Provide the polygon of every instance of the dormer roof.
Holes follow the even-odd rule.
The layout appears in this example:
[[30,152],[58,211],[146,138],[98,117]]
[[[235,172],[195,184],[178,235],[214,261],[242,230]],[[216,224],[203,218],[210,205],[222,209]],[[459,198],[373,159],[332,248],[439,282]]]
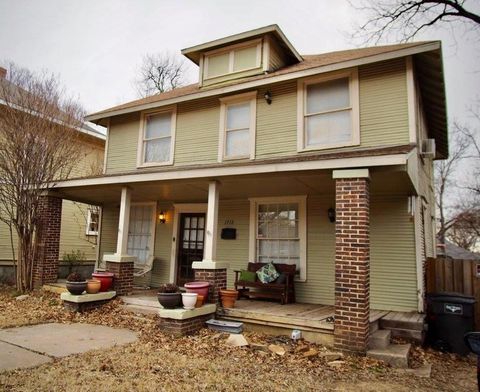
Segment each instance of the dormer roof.
[[290,59],[292,64],[302,61],[302,57],[288,40],[280,28],[276,23],[271,25],[244,32],[197,45],[188,48],[182,49],[181,53],[197,65],[199,65],[201,56],[202,53],[220,48],[226,46],[243,42],[269,35],[275,38],[284,51],[284,52]]

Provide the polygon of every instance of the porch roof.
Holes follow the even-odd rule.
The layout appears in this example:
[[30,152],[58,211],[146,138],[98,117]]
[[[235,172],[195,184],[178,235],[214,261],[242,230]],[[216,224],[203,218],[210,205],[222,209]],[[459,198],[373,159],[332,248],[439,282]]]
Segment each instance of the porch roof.
[[166,200],[176,202],[203,202],[207,199],[208,182],[215,178],[222,183],[221,199],[227,199],[306,194],[334,194],[334,184],[331,170],[336,169],[362,167],[367,167],[371,169],[373,191],[397,191],[410,194],[415,191],[408,176],[407,165],[409,155],[414,147],[409,145],[374,150],[371,149],[341,154],[324,154],[323,157],[310,155],[283,159],[260,160],[241,164],[237,163],[165,168],[158,170],[140,171],[86,178],[73,179],[60,182],[52,189],[52,194],[62,198],[92,204],[102,205],[119,201],[122,187],[129,186],[132,190],[132,201]]

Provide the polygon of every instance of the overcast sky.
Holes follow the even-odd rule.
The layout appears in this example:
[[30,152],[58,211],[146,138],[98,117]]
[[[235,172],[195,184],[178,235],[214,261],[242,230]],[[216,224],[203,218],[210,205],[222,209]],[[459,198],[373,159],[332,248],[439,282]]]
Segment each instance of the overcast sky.
[[[300,53],[309,54],[352,48],[356,45],[349,36],[362,13],[352,8],[347,1],[315,0],[266,1],[256,0],[227,1],[103,0],[41,0],[0,0],[0,63],[11,61],[34,70],[46,69],[59,75],[70,93],[77,95],[88,112],[96,111],[137,98],[132,82],[144,54],[168,50],[178,54],[182,48],[270,24],[277,23]],[[417,40],[442,39],[447,90],[449,117],[466,120],[467,108],[480,94],[479,37],[472,33],[468,41],[464,41],[462,28],[454,30],[436,30],[419,36]],[[191,82],[198,80],[196,67],[192,67],[189,74]],[[478,8],[480,2],[473,0]]]

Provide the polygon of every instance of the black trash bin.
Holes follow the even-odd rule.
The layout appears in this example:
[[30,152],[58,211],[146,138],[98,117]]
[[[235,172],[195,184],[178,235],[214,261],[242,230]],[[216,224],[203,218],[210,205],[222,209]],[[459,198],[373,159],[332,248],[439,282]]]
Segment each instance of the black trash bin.
[[454,293],[443,293],[441,294],[432,294],[427,297],[428,335],[428,340],[433,347],[438,349],[463,355],[467,355],[469,350],[464,341],[465,334],[474,330],[474,305],[476,301],[473,297]]

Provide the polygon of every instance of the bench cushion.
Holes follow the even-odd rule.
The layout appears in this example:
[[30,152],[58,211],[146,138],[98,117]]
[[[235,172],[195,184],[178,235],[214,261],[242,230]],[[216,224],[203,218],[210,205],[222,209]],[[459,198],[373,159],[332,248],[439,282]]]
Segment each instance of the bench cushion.
[[257,276],[255,272],[253,272],[246,270],[241,270],[240,272],[240,276],[239,278],[241,281],[254,282],[256,281]]

